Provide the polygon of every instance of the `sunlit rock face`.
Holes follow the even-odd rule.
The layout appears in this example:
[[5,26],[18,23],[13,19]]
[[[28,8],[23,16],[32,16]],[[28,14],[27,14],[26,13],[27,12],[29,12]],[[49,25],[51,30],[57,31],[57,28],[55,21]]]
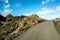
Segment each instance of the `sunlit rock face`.
[[15,17],[10,14],[9,13],[6,17],[6,21],[13,21],[14,19],[13,18]]
[[10,14],[9,13],[6,17],[6,21],[16,21],[21,20],[26,17],[28,17],[23,15],[21,16],[14,16]]
[[[1,14],[0,18],[2,18],[1,21],[3,22],[0,22],[0,40],[9,40],[19,35],[20,35],[30,28],[32,27],[30,26],[33,26],[43,21],[43,19],[38,17],[36,14],[35,14],[28,16],[23,16],[25,15],[19,16],[14,16],[10,14],[9,13],[6,17],[3,17]],[[7,18],[6,19],[6,21],[3,21],[4,18]]]
[[60,18],[56,18],[54,21],[55,26],[57,31],[60,33]]

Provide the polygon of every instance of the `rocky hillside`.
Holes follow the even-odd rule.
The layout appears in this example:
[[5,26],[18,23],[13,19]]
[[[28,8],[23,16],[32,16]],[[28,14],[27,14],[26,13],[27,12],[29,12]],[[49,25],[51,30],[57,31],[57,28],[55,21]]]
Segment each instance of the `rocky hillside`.
[[53,20],[57,31],[60,33],[60,18],[57,18]]
[[28,16],[23,16],[25,15],[19,16],[13,16],[10,14],[9,14],[5,17],[4,18],[1,14],[0,17],[0,40],[13,40],[11,39],[19,35],[20,35],[30,28],[32,27],[30,26],[33,26],[45,20],[41,18],[40,18],[36,15],[35,14]]

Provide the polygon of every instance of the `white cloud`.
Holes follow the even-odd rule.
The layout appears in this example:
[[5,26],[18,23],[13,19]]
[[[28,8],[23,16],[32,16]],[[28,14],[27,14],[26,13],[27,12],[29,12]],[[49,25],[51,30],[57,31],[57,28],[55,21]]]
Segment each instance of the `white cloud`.
[[7,10],[9,9],[5,9],[2,13],[3,16],[5,16],[10,13],[13,11],[11,9]]
[[8,14],[12,12],[12,10],[8,8],[10,7],[9,0],[3,0],[4,2],[4,11],[2,12],[3,14],[2,15],[6,16]]
[[46,8],[41,8],[41,10],[40,10],[35,13],[24,14],[27,15],[36,14],[40,16],[41,15],[45,15],[55,13],[55,10]]
[[38,11],[37,14],[41,15],[45,15],[51,13],[49,14],[54,13],[55,13],[55,10],[44,8],[40,8],[42,9]]
[[0,9],[0,14],[4,16],[5,16],[13,11],[11,9],[9,10],[5,9],[7,10],[1,11]]
[[5,0],[5,3],[8,3],[8,0]]
[[10,10],[6,9],[5,8],[4,13],[11,13],[13,11],[9,9]]
[[43,3],[41,4],[45,4],[49,2],[51,0],[46,0],[41,2]]
[[4,8],[9,8],[10,7],[9,3],[8,5],[5,5]]
[[42,4],[45,4],[47,2],[43,1],[42,0]]
[[36,14],[42,18],[51,20],[52,19],[57,18],[53,16],[55,15],[52,14],[55,14],[56,10],[47,8],[41,8],[40,10],[35,13],[24,14],[28,16],[34,14]]
[[35,13],[28,13],[30,14],[26,13],[28,14],[22,14],[28,16],[34,14],[37,14]]
[[12,11],[10,10],[9,9],[10,5],[8,1],[9,0],[3,0],[6,1],[4,2],[8,4],[5,4],[4,5],[4,13],[10,13]]
[[42,0],[42,4],[47,4],[45,3],[56,1],[54,0],[44,0],[43,2]]
[[56,10],[60,10],[60,6],[58,6],[57,5]]
[[[8,1],[10,0],[4,0],[5,4],[4,2],[4,8],[6,9],[10,7],[10,5]],[[7,4],[6,5],[6,3],[7,3]]]
[[56,6],[55,9],[48,8],[44,7],[37,11],[37,12],[34,13],[24,14],[28,16],[29,15],[36,14],[42,18],[52,20],[50,19],[60,18],[60,6]]

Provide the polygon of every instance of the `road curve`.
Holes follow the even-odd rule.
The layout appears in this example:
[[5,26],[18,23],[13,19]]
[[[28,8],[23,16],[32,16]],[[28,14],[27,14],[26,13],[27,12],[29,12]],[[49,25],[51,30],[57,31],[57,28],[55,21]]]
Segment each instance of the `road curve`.
[[52,21],[45,21],[47,22],[43,22],[31,28],[27,31],[21,35],[13,39],[16,40],[60,40],[60,36],[58,32],[56,30]]

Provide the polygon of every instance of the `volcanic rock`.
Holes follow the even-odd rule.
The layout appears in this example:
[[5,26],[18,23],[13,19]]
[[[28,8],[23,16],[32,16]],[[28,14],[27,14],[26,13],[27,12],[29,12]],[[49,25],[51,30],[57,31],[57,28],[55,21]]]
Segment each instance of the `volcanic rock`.
[[0,14],[0,21],[5,21],[7,19],[5,17]]

